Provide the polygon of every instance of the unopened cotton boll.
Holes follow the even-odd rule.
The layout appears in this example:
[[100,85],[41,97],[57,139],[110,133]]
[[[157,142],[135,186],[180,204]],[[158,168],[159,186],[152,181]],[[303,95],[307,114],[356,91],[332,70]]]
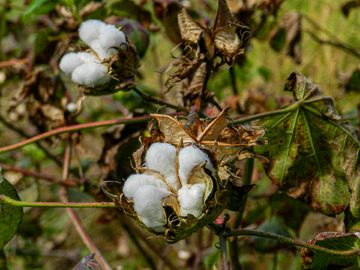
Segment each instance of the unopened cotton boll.
[[64,55],[61,60],[59,66],[59,68],[63,71],[68,75],[72,75],[70,74],[79,66],[85,63],[87,63],[97,61],[97,57],[92,54],[83,52],[79,52],[77,53],[69,53]]
[[111,79],[109,75],[108,74],[108,68],[105,66],[99,63],[91,62],[93,63],[86,63],[81,65],[74,70],[72,74],[72,80],[78,84],[90,87],[95,87],[107,84],[110,80]]
[[143,174],[133,174],[126,180],[123,188],[123,192],[126,198],[130,200],[134,200],[134,195],[137,189],[142,186],[149,185],[155,186],[155,187],[167,189],[168,187],[164,181],[160,179],[158,179],[151,175]]
[[193,146],[187,146],[180,150],[178,157],[179,167],[179,175],[182,185],[186,184],[187,177],[188,177],[193,168],[205,162],[206,161],[207,162],[205,167],[211,171],[215,171],[215,170],[209,159],[209,158],[206,153],[205,153],[198,148]]
[[123,49],[124,50],[126,50],[127,46],[123,43],[126,43],[126,38],[124,33],[116,28],[115,26],[111,25],[107,25],[107,26],[103,31],[100,36],[99,40],[100,44],[100,57],[105,58],[111,57],[117,53],[117,49],[110,47],[119,47]]
[[181,215],[186,217],[189,213],[190,214],[194,215],[196,217],[200,217],[201,216],[204,204],[204,197],[206,186],[205,184],[196,184],[192,185],[186,184],[178,191],[178,200],[180,204],[181,210]]
[[153,143],[149,148],[146,153],[145,160],[146,167],[151,170],[157,171],[161,173],[166,178],[170,176],[175,176],[176,168],[176,147],[168,143]]
[[150,185],[146,185],[140,187],[136,189],[134,196],[134,208],[138,215],[142,218],[143,222],[147,227],[157,229],[162,226],[166,224],[166,220],[163,207],[162,205],[162,201],[164,197],[170,194],[170,191]]

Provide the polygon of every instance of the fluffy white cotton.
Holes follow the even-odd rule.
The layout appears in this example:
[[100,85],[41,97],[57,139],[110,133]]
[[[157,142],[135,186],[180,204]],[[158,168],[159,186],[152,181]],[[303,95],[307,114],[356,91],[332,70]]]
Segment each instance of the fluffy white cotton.
[[154,176],[145,174],[133,174],[126,180],[123,188],[123,192],[126,198],[130,200],[134,200],[134,195],[136,191],[139,187],[147,185],[151,185],[160,188],[168,189],[168,187],[164,181],[156,178]]
[[78,84],[90,87],[94,87],[103,85],[107,84],[110,80],[111,79],[109,75],[108,74],[108,68],[105,66],[99,63],[92,62],[90,63],[86,63],[79,66],[73,71],[72,76],[72,80]]
[[107,25],[103,22],[99,20],[89,20],[82,23],[79,28],[79,36],[85,43],[91,47],[91,44],[95,42],[93,41],[98,41],[101,34]]
[[149,148],[147,152],[145,157],[145,161],[146,167],[150,169],[150,170],[154,170],[159,172],[167,178],[169,176],[175,175],[176,168],[176,158],[175,160],[176,152],[176,147],[168,143],[153,143]]
[[185,184],[178,192],[178,200],[180,204],[181,210],[181,215],[186,217],[189,213],[190,214],[194,215],[196,217],[200,217],[201,216],[203,212],[204,200],[204,195],[206,187],[206,185],[204,184],[193,184],[195,185]]
[[186,180],[193,168],[205,162],[206,160],[206,168],[212,171],[216,171],[215,170],[208,157],[207,154],[202,151],[198,148],[194,146],[188,146],[181,149],[178,156],[179,168],[179,175],[182,185],[186,185]]
[[100,46],[100,57],[105,58],[111,57],[117,53],[117,49],[111,48],[112,47],[120,47],[124,50],[126,50],[126,45],[122,44],[126,42],[126,38],[123,32],[118,30],[115,26],[111,25],[106,25],[108,26],[104,29],[99,38]]
[[164,213],[162,203],[162,199],[170,193],[168,190],[150,185],[145,185],[136,189],[134,196],[134,208],[138,215],[139,214],[142,219],[144,224],[148,227],[153,228],[158,231],[163,231],[165,230],[161,227],[167,223]]
[[84,52],[79,52],[77,53],[69,53],[64,55],[61,60],[59,66],[59,68],[63,71],[68,75],[71,75],[74,70],[79,66],[85,63],[93,62],[97,60],[96,56],[92,54]]

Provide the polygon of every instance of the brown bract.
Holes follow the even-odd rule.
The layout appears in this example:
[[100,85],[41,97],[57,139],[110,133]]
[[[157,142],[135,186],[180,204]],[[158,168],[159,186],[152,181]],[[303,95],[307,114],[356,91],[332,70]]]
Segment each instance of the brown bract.
[[249,38],[250,32],[248,27],[240,23],[235,23],[233,14],[230,11],[226,1],[224,0],[218,0],[218,8],[213,28],[209,29],[200,24],[190,17],[184,8],[179,12],[178,17],[180,31],[183,40],[192,44],[197,44],[200,51],[206,54],[208,59],[212,59],[216,56],[218,56],[229,64],[232,64],[236,56],[243,53],[244,46]]

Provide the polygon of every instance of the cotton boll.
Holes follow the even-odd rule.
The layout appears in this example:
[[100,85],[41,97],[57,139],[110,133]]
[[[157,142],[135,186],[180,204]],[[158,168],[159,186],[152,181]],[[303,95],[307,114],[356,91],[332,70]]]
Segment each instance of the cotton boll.
[[158,228],[166,224],[166,220],[163,209],[162,202],[164,197],[170,194],[168,190],[150,185],[145,185],[136,189],[134,196],[134,208],[138,215],[139,214],[143,221],[146,226],[152,228]]
[[177,178],[175,174],[170,174],[172,175],[167,175],[165,178],[167,182],[173,189],[173,190],[177,192],[179,189],[179,184]]
[[93,41],[99,40],[99,38],[103,30],[105,29],[106,25],[105,23],[99,20],[89,20],[82,23],[79,28],[79,37],[88,45],[92,48],[91,44],[95,42]]
[[147,168],[160,172],[167,180],[167,177],[175,176],[176,168],[176,158],[175,160],[176,152],[176,147],[168,143],[155,143],[150,146],[147,152],[145,158],[145,163]]
[[68,75],[72,75],[71,74],[76,68],[84,63],[82,59],[79,57],[77,53],[68,53],[63,56],[59,64],[59,68]]
[[193,168],[205,162],[206,161],[207,162],[205,167],[210,170],[213,171],[215,170],[208,157],[207,154],[202,151],[198,148],[193,146],[188,146],[181,149],[178,156],[179,168],[179,176],[182,184],[184,185],[186,184],[186,180]]
[[168,187],[164,181],[156,178],[154,176],[145,174],[133,174],[126,180],[123,188],[123,192],[127,199],[132,200],[134,199],[134,195],[136,191],[139,187],[147,185],[151,185],[160,188],[168,189]]
[[109,75],[107,74],[108,72],[108,68],[100,63],[96,63],[92,62],[93,63],[86,63],[81,65],[74,70],[72,74],[72,80],[78,84],[90,87],[94,87],[103,85],[107,84],[110,80],[111,79]]
[[115,26],[111,25],[107,25],[107,26],[101,34],[99,39],[100,45],[100,57],[105,58],[111,57],[117,53],[117,49],[110,47],[120,47],[125,50],[126,50],[126,45],[122,44],[126,42],[126,38],[123,32],[118,30]]
[[204,197],[206,186],[205,184],[197,184],[193,185],[185,184],[178,192],[178,200],[180,204],[181,210],[181,215],[183,216],[187,216],[187,214],[191,214],[195,216],[196,217],[200,217],[202,213],[204,202]]

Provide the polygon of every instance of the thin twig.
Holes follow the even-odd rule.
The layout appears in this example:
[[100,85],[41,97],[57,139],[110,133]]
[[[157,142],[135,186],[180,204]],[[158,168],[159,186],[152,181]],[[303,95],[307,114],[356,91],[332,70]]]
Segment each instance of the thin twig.
[[[97,248],[90,237],[85,230],[79,218],[73,209],[67,208],[66,210],[69,215],[71,220],[80,236],[84,243],[89,248],[91,252],[95,253],[96,258],[99,264],[103,270],[112,270],[111,268],[103,257],[101,253]],[[71,139],[69,136],[65,148],[63,167],[63,172],[62,177],[64,181],[67,180],[70,165],[71,157],[71,152],[72,144]],[[67,194],[67,190],[65,186],[62,186],[60,190],[60,196],[61,200],[65,203],[69,202]]]
[[[70,217],[70,218],[74,225],[81,238],[90,251],[95,253],[96,259],[99,264],[103,270],[112,270],[112,269],[108,264],[103,257],[101,253],[97,248],[83,227],[79,218],[73,209],[68,208],[67,211]],[[67,196],[66,193],[66,188],[63,186],[60,191],[60,196],[63,202],[68,202]]]
[[187,113],[190,113],[191,109],[175,105],[159,99],[154,98],[149,95],[142,92],[140,90],[135,87],[135,88],[131,89],[135,92],[145,100],[159,105],[164,105],[170,108]]
[[[28,139],[32,137],[24,132],[13,125],[6,120],[0,115],[0,121],[6,126],[10,129],[16,132],[23,137]],[[58,157],[54,155],[50,152],[43,146],[39,143],[41,142],[35,142],[39,148],[41,148],[47,156],[51,158],[59,167],[62,167],[62,162]]]
[[4,195],[0,195],[0,201],[13,206],[22,207],[32,207],[63,208],[114,208],[116,207],[114,203],[112,202],[103,202],[83,203],[78,203],[66,202],[68,203],[60,202],[28,202],[18,201],[10,198]]
[[42,173],[29,171],[24,169],[13,166],[0,162],[0,167],[4,168],[3,169],[12,171],[19,172],[25,175],[30,176],[37,178],[40,178],[45,179],[51,181],[55,183],[60,183],[61,181],[61,184],[69,186],[77,187],[79,185],[74,181],[68,180],[64,181],[60,178],[59,178],[45,174]]
[[[94,128],[110,126],[120,124],[133,124],[141,122],[145,122],[153,118],[150,116],[141,116],[143,117],[126,118],[122,119],[118,119],[103,121],[89,123],[69,126],[60,128],[43,133],[33,137],[27,140],[8,146],[0,148],[0,154],[20,148],[24,146],[52,136],[57,135],[64,133],[69,132]],[[169,114],[166,115],[177,116],[182,115],[185,113],[179,112],[175,113]]]

